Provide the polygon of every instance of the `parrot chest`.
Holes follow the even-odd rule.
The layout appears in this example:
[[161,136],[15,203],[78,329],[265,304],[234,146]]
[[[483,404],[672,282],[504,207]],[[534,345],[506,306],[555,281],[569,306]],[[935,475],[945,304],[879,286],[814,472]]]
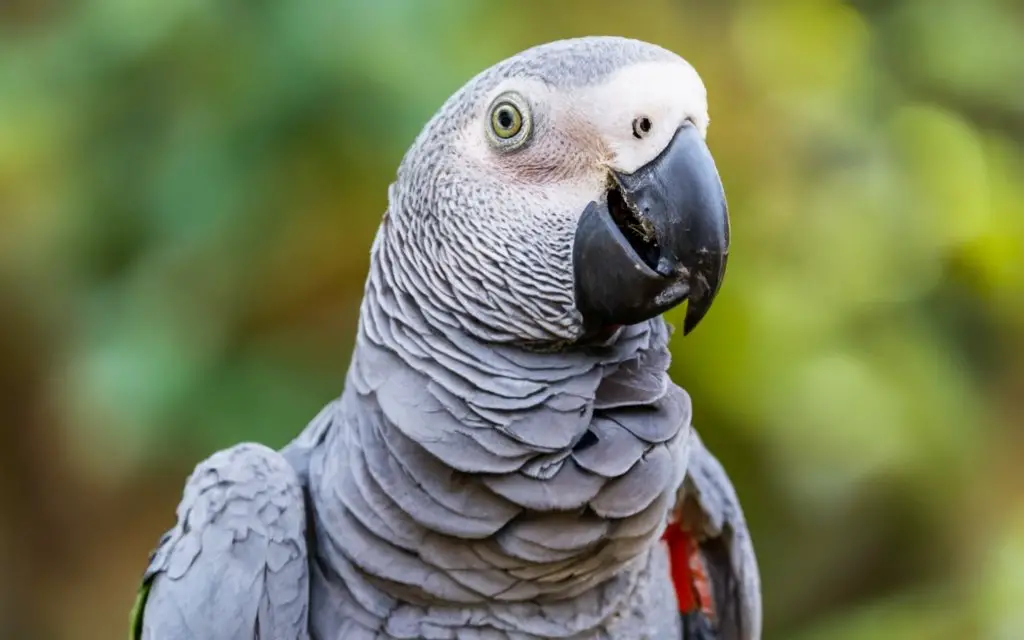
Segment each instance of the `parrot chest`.
[[[312,520],[310,624],[313,638],[347,640],[435,639],[512,637],[527,640],[550,638],[639,640],[680,638],[679,618],[666,547],[655,537],[625,538],[633,549],[599,542],[563,559],[523,560],[529,548],[521,545],[526,536],[553,544],[559,528],[554,521],[545,526],[547,539],[520,529],[516,539],[508,535],[517,531],[517,520],[483,539],[454,539],[426,529],[384,493],[379,484],[394,469],[380,470],[370,467],[369,446],[355,439],[358,418],[342,410],[332,432],[311,459],[309,481]],[[666,509],[675,491],[666,489],[665,500],[651,506],[656,510]],[[566,516],[540,513],[524,520],[529,522]],[[570,585],[570,590],[557,591],[558,585]]]
[[588,593],[560,606],[553,617],[534,603],[442,604],[425,605],[393,600],[354,576],[354,567],[344,568],[337,574],[316,569],[317,560],[313,561],[311,592],[311,637],[317,640],[381,640],[448,639],[473,640],[499,637],[526,640],[549,640],[557,638],[576,640],[684,640],[664,547],[658,544],[649,555],[648,563],[638,573],[630,593],[622,594],[616,613],[586,630],[577,630],[581,620],[593,615],[597,599],[620,595]]

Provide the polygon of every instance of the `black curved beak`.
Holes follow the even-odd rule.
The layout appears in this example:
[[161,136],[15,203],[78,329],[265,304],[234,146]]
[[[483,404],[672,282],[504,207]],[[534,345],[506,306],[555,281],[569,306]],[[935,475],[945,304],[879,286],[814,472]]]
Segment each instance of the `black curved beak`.
[[658,157],[632,174],[613,174],[614,182],[604,202],[591,202],[583,212],[576,232],[573,249],[576,304],[588,332],[645,321],[689,300],[684,323],[684,335],[690,333],[707,313],[721,285],[727,263],[729,240],[729,217],[724,191],[712,156],[697,128],[688,124],[678,129],[671,141]]

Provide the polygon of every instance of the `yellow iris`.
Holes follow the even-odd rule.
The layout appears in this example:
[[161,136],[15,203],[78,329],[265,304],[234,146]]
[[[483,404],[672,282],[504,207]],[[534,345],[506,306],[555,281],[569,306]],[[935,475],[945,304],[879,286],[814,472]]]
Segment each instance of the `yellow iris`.
[[513,137],[522,130],[523,122],[522,114],[516,106],[508,102],[502,102],[496,106],[492,111],[491,118],[491,123],[493,131],[499,138],[506,139]]

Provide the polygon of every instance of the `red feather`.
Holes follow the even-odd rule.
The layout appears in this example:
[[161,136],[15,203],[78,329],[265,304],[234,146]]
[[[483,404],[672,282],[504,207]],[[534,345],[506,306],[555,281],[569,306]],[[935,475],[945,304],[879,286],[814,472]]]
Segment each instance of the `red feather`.
[[686,614],[698,609],[714,620],[714,608],[710,582],[698,544],[691,534],[678,523],[670,522],[662,538],[667,543],[671,573],[680,612]]

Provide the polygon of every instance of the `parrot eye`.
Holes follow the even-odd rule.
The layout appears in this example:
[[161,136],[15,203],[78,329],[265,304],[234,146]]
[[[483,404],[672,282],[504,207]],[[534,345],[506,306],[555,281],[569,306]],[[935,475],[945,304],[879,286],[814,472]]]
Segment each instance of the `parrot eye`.
[[643,116],[634,119],[632,124],[633,134],[635,138],[640,139],[650,132],[652,127],[652,122],[648,117]]
[[506,138],[513,136],[518,132],[521,127],[522,118],[520,113],[514,105],[508,104],[501,104],[494,112],[494,118],[495,132],[499,137]]
[[499,97],[493,104],[490,111],[490,129],[493,141],[497,146],[507,149],[517,147],[523,143],[530,134],[530,123],[529,113],[524,101],[518,96],[514,94],[506,94]]

